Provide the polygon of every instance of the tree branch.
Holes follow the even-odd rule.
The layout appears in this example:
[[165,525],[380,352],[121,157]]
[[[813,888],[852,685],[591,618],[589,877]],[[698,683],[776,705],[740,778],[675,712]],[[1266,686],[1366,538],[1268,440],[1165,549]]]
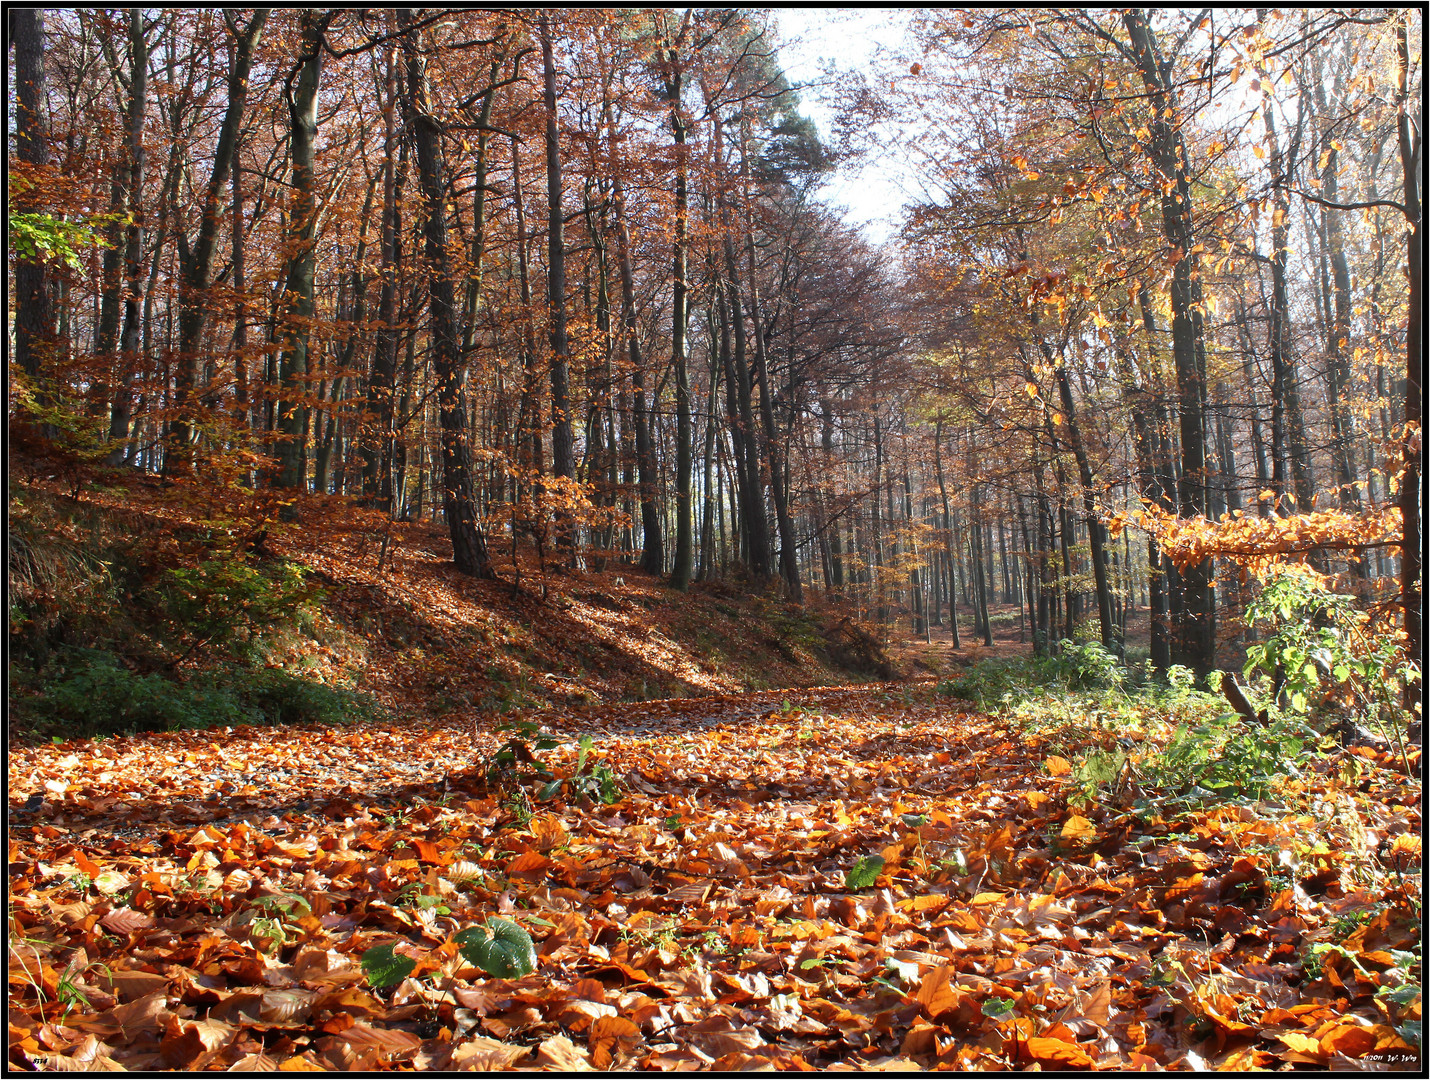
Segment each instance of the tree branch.
[[1383,199],[1349,203],[1332,202],[1295,188],[1290,188],[1292,192],[1306,200],[1328,208],[1340,210],[1352,210],[1379,207],[1388,207],[1398,210],[1409,219],[1409,211],[1405,205],[1396,201]]

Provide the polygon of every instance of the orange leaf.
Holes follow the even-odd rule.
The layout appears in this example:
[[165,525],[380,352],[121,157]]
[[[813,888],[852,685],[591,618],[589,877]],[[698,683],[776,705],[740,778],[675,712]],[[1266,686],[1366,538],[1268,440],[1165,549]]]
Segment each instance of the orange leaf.
[[1062,776],[1068,774],[1071,770],[1071,764],[1065,759],[1059,756],[1050,756],[1044,763],[1044,767],[1048,774],[1052,776]]
[[1092,822],[1087,819],[1077,815],[1072,815],[1066,821],[1060,833],[1060,838],[1064,841],[1075,843],[1085,843],[1095,838],[1096,832]]
[[940,1016],[957,1008],[962,993],[952,982],[956,972],[952,966],[944,966],[927,972],[923,977],[916,998],[928,1017],[935,1020]]
[[418,853],[420,861],[437,866],[446,866],[452,862],[452,854],[439,849],[435,843],[421,839],[413,839],[412,845]]
[[1048,1038],[1035,1037],[1028,1039],[1024,1045],[1028,1057],[1040,1064],[1062,1068],[1083,1069],[1091,1069],[1094,1063],[1092,1057],[1078,1045]]
[[1371,1030],[1352,1024],[1343,1024],[1321,1037],[1320,1046],[1327,1054],[1338,1053],[1350,1058],[1359,1058],[1375,1049],[1377,1044],[1377,1037]]

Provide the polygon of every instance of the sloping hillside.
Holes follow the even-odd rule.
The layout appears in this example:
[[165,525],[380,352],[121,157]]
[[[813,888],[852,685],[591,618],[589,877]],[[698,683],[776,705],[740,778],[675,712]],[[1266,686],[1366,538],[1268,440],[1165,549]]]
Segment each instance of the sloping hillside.
[[[16,586],[10,632],[21,663],[10,689],[23,700],[42,694],[68,671],[74,657],[109,651],[127,672],[185,682],[220,660],[233,665],[236,648],[246,663],[370,695],[389,709],[438,716],[819,685],[889,677],[894,670],[872,639],[836,608],[793,606],[744,578],[699,584],[683,595],[629,566],[539,568],[530,549],[496,551],[499,581],[475,581],[454,571],[445,529],[432,523],[393,523],[341,500],[306,500],[295,521],[277,524],[270,505],[227,503],[197,488],[119,474],[47,475],[44,462],[26,461],[15,471],[9,510],[15,533],[8,552]],[[207,638],[195,626],[206,620],[216,625]]]

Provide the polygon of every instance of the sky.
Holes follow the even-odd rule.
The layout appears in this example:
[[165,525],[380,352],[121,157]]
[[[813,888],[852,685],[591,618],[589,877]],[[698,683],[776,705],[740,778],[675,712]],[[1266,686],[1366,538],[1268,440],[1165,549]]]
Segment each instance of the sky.
[[[823,137],[830,136],[834,113],[820,87],[827,70],[868,70],[879,46],[894,48],[903,41],[903,22],[909,9],[879,8],[800,7],[774,9],[779,31],[779,52],[784,71],[791,84],[801,86],[802,111],[814,121]],[[818,194],[826,204],[843,210],[847,221],[861,227],[872,243],[888,241],[896,232],[907,195],[897,180],[896,162],[875,154],[861,164],[842,168],[825,183]]]

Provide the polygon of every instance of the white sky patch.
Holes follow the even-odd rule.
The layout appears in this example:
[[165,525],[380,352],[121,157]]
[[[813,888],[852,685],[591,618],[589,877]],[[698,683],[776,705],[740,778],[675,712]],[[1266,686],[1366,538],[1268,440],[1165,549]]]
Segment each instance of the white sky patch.
[[[781,64],[790,84],[800,86],[802,110],[816,125],[822,138],[831,137],[835,112],[821,86],[830,71],[859,71],[869,75],[878,48],[895,49],[905,41],[905,24],[912,10],[906,8],[775,8]],[[877,244],[890,240],[898,228],[903,206],[914,189],[907,180],[900,184],[898,162],[889,155],[875,153],[865,160],[841,168],[821,185],[819,196],[828,206],[842,211],[846,221],[861,228],[870,241]]]

